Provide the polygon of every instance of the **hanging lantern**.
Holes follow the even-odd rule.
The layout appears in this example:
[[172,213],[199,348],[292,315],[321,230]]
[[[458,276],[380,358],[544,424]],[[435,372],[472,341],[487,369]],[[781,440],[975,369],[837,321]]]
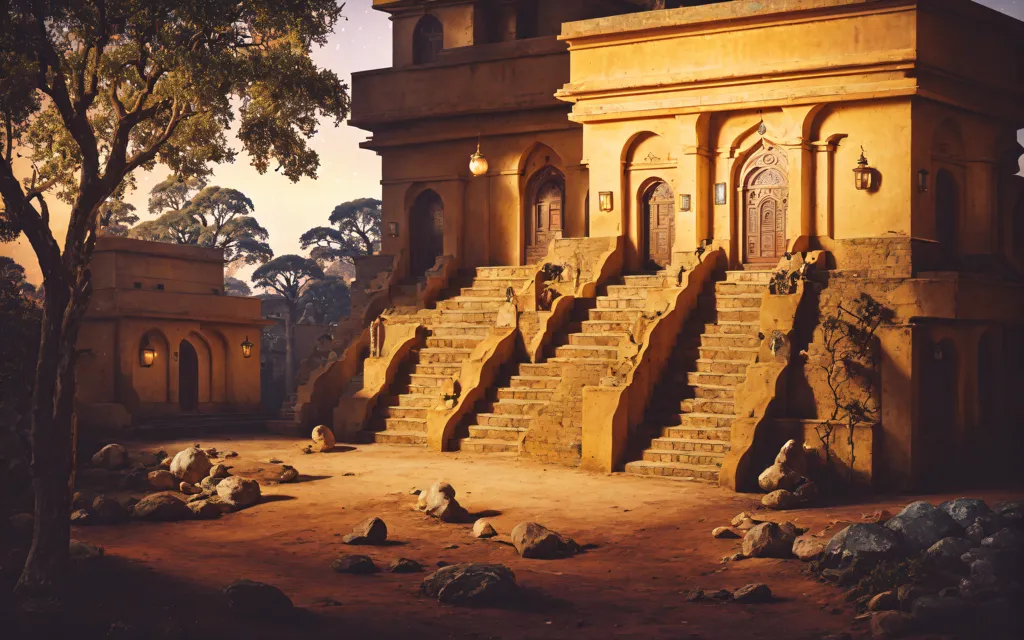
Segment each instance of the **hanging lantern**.
[[875,185],[874,178],[874,170],[869,165],[862,146],[862,152],[857,164],[859,165],[853,170],[855,175],[855,185],[858,190],[873,190]]
[[156,350],[151,347],[147,337],[144,341],[140,351],[140,365],[144,368],[149,368],[153,366],[156,356]]
[[489,164],[487,160],[481,152],[481,143],[478,137],[478,146],[476,151],[471,156],[469,166],[471,174],[475,177],[479,177],[484,175],[488,172]]
[[247,359],[252,357],[253,343],[249,341],[248,337],[246,335],[245,341],[240,345],[242,349],[243,357]]

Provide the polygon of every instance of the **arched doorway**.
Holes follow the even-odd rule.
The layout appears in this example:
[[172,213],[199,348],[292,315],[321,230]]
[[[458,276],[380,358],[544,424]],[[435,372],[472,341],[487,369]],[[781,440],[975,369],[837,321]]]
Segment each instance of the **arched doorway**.
[[643,206],[645,235],[644,242],[644,253],[646,266],[660,269],[669,266],[672,260],[672,250],[674,238],[674,192],[668,183],[662,180],[657,180],[648,186],[643,195]]
[[427,64],[436,62],[440,53],[444,47],[444,36],[442,23],[432,15],[424,15],[415,27],[413,37],[413,64]]
[[417,197],[410,212],[410,275],[415,279],[422,278],[423,274],[434,266],[437,258],[444,254],[444,208],[443,201],[437,193],[431,190],[426,190]]
[[944,267],[948,267],[955,260],[959,191],[956,181],[952,173],[945,169],[940,169],[936,175],[935,196],[935,209],[936,239],[939,244],[939,251]]
[[938,342],[927,342],[920,355],[921,365],[918,369],[921,373],[920,390],[921,407],[920,440],[921,464],[917,465],[920,477],[927,488],[932,489],[941,488],[951,480],[949,472],[956,453],[956,425],[958,389],[957,378],[957,354],[953,343],[949,339]]
[[565,190],[565,178],[556,168],[549,167],[540,171],[530,182],[528,203],[530,203],[527,227],[526,264],[534,264],[544,258],[551,240],[563,237]]
[[179,346],[179,405],[182,411],[194,411],[198,409],[199,399],[199,360],[197,352],[193,345],[187,340],[182,340]]
[[788,206],[788,159],[785,153],[774,147],[769,147],[748,163],[743,184],[744,248],[744,262],[749,263],[775,263],[786,253],[786,222]]

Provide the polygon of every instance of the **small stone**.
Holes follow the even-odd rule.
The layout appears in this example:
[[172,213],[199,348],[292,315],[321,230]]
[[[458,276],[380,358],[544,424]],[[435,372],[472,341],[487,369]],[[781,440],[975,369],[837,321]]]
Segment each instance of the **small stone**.
[[376,573],[380,570],[374,563],[372,559],[364,555],[344,555],[333,561],[331,566],[333,570],[339,573],[345,573],[359,575],[366,575]]
[[184,494],[189,495],[197,495],[203,493],[203,489],[201,487],[185,482],[181,482],[179,485],[179,491]]
[[196,519],[214,519],[218,518],[226,512],[230,511],[230,507],[222,502],[217,497],[205,498],[201,496],[194,496],[195,500],[190,499],[187,505]]
[[963,625],[970,613],[967,604],[959,598],[951,597],[923,596],[914,601],[912,608],[912,616],[917,626],[923,629],[937,631],[946,631],[957,628]]
[[311,437],[313,442],[313,450],[321,452],[329,452],[335,447],[336,441],[334,434],[328,426],[320,425],[313,429]]
[[176,476],[169,471],[165,470],[156,470],[147,474],[147,481],[152,488],[160,491],[173,490],[179,486],[179,482]]
[[231,458],[238,457],[238,453],[234,451],[227,451],[222,454],[223,459],[224,458]]
[[954,500],[943,502],[937,507],[945,512],[962,527],[966,528],[975,523],[978,519],[989,515],[992,511],[984,501],[979,499],[963,498],[959,498]]
[[497,536],[497,532],[488,520],[484,519],[479,519],[473,524],[472,535],[476,538],[489,538]]
[[976,545],[980,545],[982,541],[986,536],[985,528],[980,522],[976,522],[965,529],[965,537]]
[[460,547],[456,544],[449,544],[443,547],[442,546],[442,550],[453,550],[458,548]]
[[217,487],[217,494],[222,500],[236,509],[246,508],[259,502],[261,498],[260,485],[254,480],[233,476],[221,480]]
[[764,522],[747,531],[742,544],[743,555],[747,557],[763,557],[786,558],[791,557],[792,547],[795,537],[790,535],[774,522]]
[[800,500],[796,495],[789,491],[784,489],[778,489],[766,495],[762,498],[762,505],[770,509],[781,510],[791,509],[800,505]]
[[883,611],[873,615],[871,619],[871,628],[872,636],[876,638],[899,638],[909,633],[914,623],[908,614],[897,611]]
[[289,483],[293,482],[298,479],[299,474],[297,470],[293,467],[289,466],[285,466],[279,478],[279,482],[284,483]]
[[742,512],[733,518],[730,525],[741,531],[746,531],[763,522],[762,521],[754,518],[748,512]]
[[794,556],[803,561],[808,562],[816,559],[823,553],[825,546],[822,542],[812,537],[806,536],[801,536],[796,538],[793,544],[792,551]]
[[417,488],[413,488],[409,490],[409,495],[416,495],[416,496],[420,495],[421,491],[421,490]]
[[581,550],[576,542],[534,522],[521,522],[511,532],[512,543],[523,558],[548,559],[561,558],[573,555]]
[[92,524],[93,519],[90,513],[85,509],[80,509],[70,513],[70,521],[72,525],[79,525],[79,526]]
[[238,580],[224,589],[230,609],[240,616],[261,619],[278,619],[288,617],[294,614],[294,606],[291,600],[278,588],[268,584],[245,580]]
[[714,591],[705,593],[705,597],[709,599],[725,601],[732,600],[733,598],[733,593],[727,590],[723,589],[719,589]]
[[99,522],[105,524],[114,524],[123,522],[127,520],[129,515],[120,502],[113,498],[101,495],[96,497],[92,505],[92,513]]
[[875,594],[867,603],[867,609],[870,611],[886,611],[899,609],[899,600],[896,591],[890,590]]
[[773,492],[780,489],[791,491],[797,488],[803,478],[800,474],[783,464],[775,463],[759,475],[758,482],[759,486],[766,492]]
[[172,492],[163,492],[147,495],[134,506],[132,516],[136,519],[147,521],[158,521],[163,522],[190,519],[192,516],[192,512],[183,500],[176,494]]
[[704,599],[705,596],[703,588],[698,587],[694,589],[690,590],[685,593],[684,597],[687,602],[698,602]]
[[735,530],[730,527],[723,527],[714,528],[712,532],[712,537],[718,539],[737,539],[741,537]]
[[404,558],[398,558],[389,565],[388,570],[393,573],[416,573],[424,571],[422,565],[416,561]]
[[733,600],[737,602],[750,604],[753,603],[763,603],[772,601],[772,594],[770,589],[766,584],[760,583],[753,583],[740,588],[733,595]]
[[204,493],[216,493],[216,488],[225,478],[215,478],[211,476],[208,476],[201,481],[199,486],[201,487]]
[[92,464],[96,467],[112,470],[122,469],[128,465],[129,457],[127,449],[119,444],[108,444],[99,450],[92,458]]
[[218,478],[224,478],[229,477],[230,473],[228,469],[224,464],[219,463],[212,466],[208,475],[209,477]]
[[377,517],[371,517],[362,521],[355,526],[351,533],[344,536],[342,540],[345,544],[354,545],[378,545],[382,544],[386,541],[388,533],[387,527],[384,521]]

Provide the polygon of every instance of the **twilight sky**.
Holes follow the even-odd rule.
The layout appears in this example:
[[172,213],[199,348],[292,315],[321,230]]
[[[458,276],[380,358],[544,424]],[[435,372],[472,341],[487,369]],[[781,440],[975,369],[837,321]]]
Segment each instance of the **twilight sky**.
[[[240,153],[235,163],[217,166],[209,184],[239,189],[254,201],[256,218],[270,231],[270,242],[276,254],[300,253],[298,237],[310,227],[326,224],[333,207],[343,202],[362,197],[380,197],[381,163],[374,152],[361,149],[357,145],[368,136],[367,132],[349,127],[326,124],[310,144],[320,155],[321,163],[318,180],[304,179],[295,184],[273,171],[261,176],[251,167],[247,155]],[[337,30],[327,45],[313,54],[317,64],[332,69],[350,84],[350,75],[357,71],[391,66],[391,24],[386,13],[371,10],[372,0],[347,0],[344,12],[348,19],[339,23]],[[150,188],[167,175],[166,170],[159,168],[150,173],[138,172],[139,189],[127,198],[135,206],[143,220],[149,219],[147,201]],[[39,282],[39,272],[34,255],[26,242],[22,239],[12,245],[0,245],[0,254],[10,255],[24,265],[32,282]],[[977,0],[983,4],[1024,21],[1024,0]],[[55,205],[51,199],[51,210],[54,219],[67,218],[67,208]],[[62,241],[64,229],[54,228],[55,236]],[[1024,130],[1017,136],[1024,145]],[[251,268],[238,275],[249,276]]]

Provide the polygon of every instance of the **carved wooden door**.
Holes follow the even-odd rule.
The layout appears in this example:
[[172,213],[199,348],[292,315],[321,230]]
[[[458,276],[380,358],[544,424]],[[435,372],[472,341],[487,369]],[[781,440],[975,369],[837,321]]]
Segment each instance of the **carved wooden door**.
[[647,236],[647,258],[650,265],[661,268],[669,266],[672,260],[672,250],[674,239],[674,194],[670,186],[665,182],[658,182],[650,187],[645,198],[645,212]]
[[444,254],[444,212],[443,203],[438,195],[432,191],[426,191],[418,197],[410,214],[410,274],[412,278],[420,278],[435,265],[437,257]]
[[775,263],[786,253],[786,221],[788,205],[788,176],[786,156],[775,148],[771,148],[754,159],[747,171],[744,194],[745,240],[745,261],[749,263]]
[[532,233],[527,249],[527,263],[535,263],[543,258],[552,239],[562,238],[563,227],[564,183],[560,180],[554,179],[542,184],[537,191],[532,208]]

